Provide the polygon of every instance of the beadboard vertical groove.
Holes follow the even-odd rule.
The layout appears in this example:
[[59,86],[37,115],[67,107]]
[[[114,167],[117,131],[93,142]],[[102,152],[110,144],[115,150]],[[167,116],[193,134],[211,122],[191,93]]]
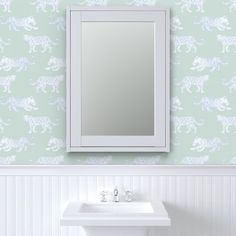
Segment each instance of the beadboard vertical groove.
[[101,190],[112,191],[115,187],[119,188],[121,201],[124,197],[124,191],[129,190],[134,191],[134,198],[138,200],[149,200],[153,201],[162,200],[168,211],[173,225],[169,228],[165,228],[151,229],[150,236],[162,235],[165,236],[235,236],[236,232],[236,173],[229,175],[226,169],[219,174],[216,170],[211,174],[205,174],[201,171],[190,174],[189,170],[173,174],[169,171],[158,174],[154,172],[148,174],[140,170],[139,174],[133,172],[131,167],[130,175],[126,169],[123,174],[97,173],[91,172],[80,174],[80,172],[71,174],[69,168],[67,174],[60,175],[56,174],[45,175],[35,172],[35,174],[20,174],[0,175],[0,236],[83,236],[82,230],[78,227],[61,227],[59,223],[61,210],[67,201],[78,199],[82,201],[92,201],[100,199],[100,194]]

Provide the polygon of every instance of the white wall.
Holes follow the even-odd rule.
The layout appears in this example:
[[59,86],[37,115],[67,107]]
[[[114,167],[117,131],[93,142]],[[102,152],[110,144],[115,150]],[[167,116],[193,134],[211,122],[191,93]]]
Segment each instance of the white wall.
[[99,196],[97,193],[101,190],[112,190],[116,185],[120,190],[121,193],[124,189],[130,189],[136,193],[135,198],[138,200],[150,200],[154,201],[158,199],[163,200],[171,218],[172,224],[171,228],[153,229],[150,235],[177,236],[236,236],[236,167],[219,167],[215,166],[207,167],[187,167],[175,166],[176,167],[161,166],[54,166],[41,167],[37,166],[8,166],[6,167],[0,167],[0,236],[69,236],[82,235],[78,228],[74,227],[60,227],[59,221],[60,217],[60,211],[64,204],[71,199],[90,200],[97,200]]

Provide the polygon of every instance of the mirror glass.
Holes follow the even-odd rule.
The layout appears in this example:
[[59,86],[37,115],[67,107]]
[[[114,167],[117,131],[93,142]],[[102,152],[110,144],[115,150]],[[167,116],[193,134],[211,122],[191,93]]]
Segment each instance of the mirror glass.
[[82,135],[99,135],[103,136],[108,135],[126,135],[130,136],[135,135],[154,135],[154,51],[154,22],[82,22],[82,46],[82,55],[81,53],[82,67],[81,75],[82,81],[82,115]]

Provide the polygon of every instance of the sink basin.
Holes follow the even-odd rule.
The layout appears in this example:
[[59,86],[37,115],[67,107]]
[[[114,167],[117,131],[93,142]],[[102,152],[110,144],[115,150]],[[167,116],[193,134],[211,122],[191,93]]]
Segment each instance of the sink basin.
[[136,227],[159,226],[170,226],[170,220],[164,206],[162,202],[159,202],[154,204],[150,202],[121,202],[117,203],[113,202],[98,203],[90,202],[86,202],[72,201],[67,204],[62,214],[61,219],[61,225],[71,226],[96,227],[131,227],[136,226]]
[[139,203],[85,203],[81,204],[79,209],[77,210],[81,213],[95,213],[112,214],[134,214],[147,213],[154,213],[153,207],[152,207],[151,203],[147,202],[141,202]]

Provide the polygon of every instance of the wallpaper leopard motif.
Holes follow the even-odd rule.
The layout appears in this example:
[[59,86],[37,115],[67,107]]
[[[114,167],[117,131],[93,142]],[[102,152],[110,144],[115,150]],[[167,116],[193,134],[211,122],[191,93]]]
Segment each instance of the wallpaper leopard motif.
[[[236,165],[236,99],[236,0],[217,0],[213,1],[199,0],[36,0],[0,0],[0,102],[0,165],[54,165],[65,164],[72,165],[76,164],[91,165],[117,164],[134,165],[182,164],[188,165],[225,164]],[[66,112],[65,95],[65,32],[66,28],[65,17],[65,10],[68,5],[75,4],[93,6],[118,5],[153,6],[157,3],[168,5],[171,9],[171,153],[86,153],[65,153],[65,116]]]

